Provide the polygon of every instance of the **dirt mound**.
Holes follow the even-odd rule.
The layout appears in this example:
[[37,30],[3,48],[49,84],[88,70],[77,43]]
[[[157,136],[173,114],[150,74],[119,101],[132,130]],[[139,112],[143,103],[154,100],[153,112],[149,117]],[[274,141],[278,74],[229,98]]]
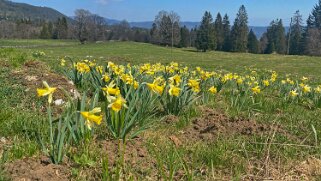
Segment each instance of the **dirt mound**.
[[[125,170],[132,170],[129,172],[134,172],[139,174],[142,178],[146,178],[147,174],[149,179],[146,180],[157,180],[157,172],[155,172],[156,168],[156,162],[152,156],[150,156],[148,151],[145,145],[144,139],[139,137],[131,140],[127,141],[126,145],[126,149],[124,158],[125,162]],[[102,152],[102,156],[104,159],[107,155],[108,157],[109,167],[110,169],[115,168],[116,165],[119,160],[117,156],[118,154],[118,141],[116,140],[106,140],[104,141],[99,141],[99,144],[101,148]],[[122,146],[120,150],[123,150]],[[123,176],[125,177],[129,176],[128,174],[127,176]]]
[[70,174],[69,167],[65,165],[58,165],[50,164],[46,161],[40,159],[32,158],[24,158],[26,159],[18,160],[16,161],[11,163],[7,163],[5,166],[5,171],[10,177],[14,181],[22,181],[20,180],[29,181],[35,181],[33,180],[42,181],[66,181],[70,180]]
[[[36,89],[38,88],[42,88],[43,86],[42,82],[47,81],[50,86],[53,87],[57,87],[62,88],[69,92],[75,97],[79,96],[79,94],[76,89],[72,82],[68,80],[63,76],[56,73],[51,72],[47,66],[43,62],[35,61],[28,61],[18,70],[13,71],[11,76],[15,78],[20,83],[27,88],[24,90],[29,94],[36,94]],[[54,95],[54,100],[63,99],[65,98],[64,94],[62,90],[58,90]]]
[[294,175],[297,175],[298,179],[305,180],[317,180],[321,179],[321,160],[313,157],[311,157],[306,160],[298,164],[297,165],[293,170],[286,174],[287,175],[290,177]]
[[5,137],[0,137],[0,161],[2,159],[5,148],[6,147],[9,145],[10,145],[9,139],[8,141]]
[[[130,164],[133,166],[137,164],[142,164],[146,166],[147,167],[149,167],[151,163],[148,163],[148,157],[149,159],[148,151],[145,146],[142,138],[138,138],[127,141],[126,146],[125,158],[125,162]],[[105,151],[104,154],[108,155],[109,163],[113,166],[116,162],[117,157],[116,156],[118,152],[118,141],[116,140],[106,140],[108,141],[103,141],[99,142],[101,149]],[[123,149],[122,147],[121,150]]]
[[[259,169],[261,172],[254,174],[250,174],[245,177],[245,180],[280,180],[284,181],[293,180],[304,180],[308,181],[309,180],[316,181],[321,179],[321,160],[317,158],[313,157],[310,157],[305,160],[300,162],[296,161],[290,162],[290,164],[282,165],[282,163],[270,163],[268,167],[264,169],[268,169],[264,171],[263,168],[267,165],[259,164],[261,169]],[[264,172],[268,173],[268,175],[264,175]]]
[[291,138],[291,135],[287,135],[286,131],[283,130],[280,126],[276,125],[270,125],[259,123],[254,120],[244,119],[232,119],[223,114],[211,109],[205,108],[202,111],[202,116],[193,120],[191,125],[186,130],[182,131],[182,134],[178,136],[180,140],[192,141],[190,140],[199,141],[197,140],[208,141],[213,140],[219,136],[242,135],[255,135],[266,134],[273,130],[277,130],[277,132],[282,134]]

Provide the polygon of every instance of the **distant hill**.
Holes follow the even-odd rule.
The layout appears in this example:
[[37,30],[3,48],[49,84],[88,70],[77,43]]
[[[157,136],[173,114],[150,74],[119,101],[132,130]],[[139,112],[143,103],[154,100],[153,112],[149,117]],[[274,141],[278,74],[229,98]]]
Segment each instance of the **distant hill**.
[[0,19],[11,20],[23,19],[38,20],[56,21],[58,18],[65,17],[67,18],[67,21],[73,21],[72,19],[68,17],[56,10],[51,8],[35,6],[24,3],[18,3],[6,0],[0,0]]
[[[146,28],[150,29],[152,26],[153,22],[151,21],[144,21],[142,22],[129,22],[129,25],[132,27]],[[258,38],[262,37],[263,33],[267,31],[267,26],[249,26],[249,29],[252,29],[255,33]],[[184,25],[189,29],[195,28],[195,27],[200,25],[200,22],[196,22],[184,21],[182,23],[181,21],[181,26],[185,26]],[[122,21],[118,20],[105,18],[107,24],[112,25],[118,24]],[[286,31],[287,33],[288,31],[289,27],[285,27]]]
[[[56,10],[48,7],[43,7],[35,6],[24,3],[18,3],[6,0],[0,0],[0,20],[4,19],[9,20],[26,19],[37,20],[56,21],[57,19],[62,17],[66,17],[69,22],[74,22],[73,17],[68,17]],[[140,22],[129,22],[130,27],[146,28],[150,29],[152,27],[153,21],[144,21]],[[254,31],[259,39],[265,31],[266,33],[267,27],[263,26],[250,26],[249,28]],[[199,22],[183,21],[180,26],[185,26],[189,29],[194,28],[200,24]],[[122,21],[118,20],[105,18],[106,24],[113,25],[118,24]],[[286,32],[290,29],[286,26]]]
[[[153,21],[143,21],[141,22],[128,22],[131,27],[145,28],[150,29],[152,27]],[[185,21],[187,22],[181,22],[181,25],[184,26],[184,25],[189,29],[191,29],[200,24],[199,22],[191,22]],[[105,21],[106,19],[107,24],[112,25],[118,24],[122,21],[118,20],[105,18]]]

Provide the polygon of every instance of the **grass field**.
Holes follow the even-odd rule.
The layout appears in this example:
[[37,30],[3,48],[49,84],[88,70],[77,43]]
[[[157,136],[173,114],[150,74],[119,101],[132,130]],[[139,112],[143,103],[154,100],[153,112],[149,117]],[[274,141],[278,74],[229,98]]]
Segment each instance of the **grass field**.
[[[320,139],[321,131],[321,108],[307,106],[306,101],[299,104],[285,104],[281,97],[270,96],[261,99],[260,104],[251,104],[250,100],[247,105],[241,109],[234,107],[227,93],[222,92],[214,99],[205,104],[192,106],[179,116],[172,116],[157,114],[152,118],[153,126],[128,143],[126,157],[121,177],[130,180],[259,180],[267,179],[284,180],[316,180],[321,179],[321,143]],[[306,75],[310,80],[310,85],[321,85],[321,57],[273,55],[258,55],[243,53],[209,52],[202,53],[190,48],[180,49],[133,42],[104,42],[81,45],[75,41],[31,40],[0,40],[0,107],[0,180],[10,180],[10,178],[48,179],[50,174],[61,173],[60,179],[73,180],[103,180],[106,169],[104,165],[105,153],[109,153],[109,169],[113,168],[112,163],[116,163],[116,144],[102,127],[97,128],[96,134],[89,145],[71,148],[66,155],[67,159],[60,165],[44,165],[46,154],[42,149],[40,136],[46,137],[48,128],[45,101],[36,97],[36,88],[42,87],[41,82],[44,78],[51,84],[66,86],[70,88],[62,73],[62,69],[59,64],[61,59],[67,56],[76,61],[86,59],[95,59],[99,62],[112,61],[116,63],[130,63],[134,65],[146,63],[169,63],[173,61],[192,67],[199,66],[206,70],[222,70],[244,74],[246,66],[263,70],[274,70],[278,72],[281,80],[289,73],[295,80],[299,80]],[[35,52],[44,52],[45,55],[37,56]],[[35,175],[30,177],[27,173]]]
[[52,62],[64,56],[69,56],[75,59],[81,59],[87,56],[92,56],[97,59],[102,58],[103,60],[108,59],[120,60],[135,63],[144,63],[149,62],[153,63],[158,62],[167,62],[176,61],[187,65],[196,66],[201,66],[207,69],[224,69],[229,71],[238,72],[243,71],[245,66],[250,67],[254,67],[262,69],[271,69],[284,74],[292,74],[300,76],[311,76],[317,80],[321,78],[319,71],[321,68],[321,57],[297,56],[275,55],[270,55],[238,53],[213,52],[201,53],[197,52],[193,49],[182,49],[174,48],[173,50],[169,47],[161,47],[148,44],[129,42],[112,42],[91,44],[81,45],[75,41],[36,40],[0,40],[0,46],[24,46],[22,51],[30,53],[38,50],[46,52],[46,59],[48,62]]

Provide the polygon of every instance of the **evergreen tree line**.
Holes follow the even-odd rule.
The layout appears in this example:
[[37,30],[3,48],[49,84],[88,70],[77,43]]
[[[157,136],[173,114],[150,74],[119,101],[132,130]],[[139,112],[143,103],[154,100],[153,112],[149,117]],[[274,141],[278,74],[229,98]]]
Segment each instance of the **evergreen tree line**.
[[307,21],[306,26],[304,26],[302,16],[299,11],[295,12],[290,25],[289,32],[286,33],[285,28],[281,19],[273,20],[268,27],[266,32],[258,39],[253,30],[248,27],[248,15],[244,4],[240,7],[233,24],[230,24],[229,16],[226,13],[223,17],[219,12],[214,20],[210,12],[206,11],[203,16],[200,25],[190,30],[184,26],[180,28],[180,17],[174,12],[170,12],[162,11],[156,16],[150,33],[151,39],[151,43],[168,46],[185,47],[194,47],[198,50],[204,52],[210,50],[234,52],[243,52],[269,54],[273,53],[297,55],[321,55],[321,0],[320,0],[314,7]]
[[187,47],[194,47],[198,50],[203,52],[211,50],[233,52],[243,52],[269,54],[273,53],[297,55],[321,55],[321,0],[313,7],[313,9],[304,26],[302,16],[298,10],[293,15],[289,31],[286,33],[282,20],[280,19],[273,20],[268,27],[266,32],[258,39],[253,30],[248,27],[248,15],[244,4],[239,9],[232,25],[227,14],[222,16],[219,12],[214,19],[209,11],[205,12],[199,26],[188,30],[187,26],[180,26],[180,18],[178,14],[173,12],[160,11],[156,16],[151,29],[130,27],[129,23],[125,21],[114,25],[108,25],[104,18],[83,9],[76,10],[73,23],[69,21],[64,17],[59,18],[54,22],[47,22],[38,20],[34,22],[29,19],[17,20],[16,22],[3,20],[0,21],[0,38],[31,38],[54,39],[77,39],[82,43],[89,41],[106,41],[110,40],[125,41],[133,41],[151,43],[164,46]]

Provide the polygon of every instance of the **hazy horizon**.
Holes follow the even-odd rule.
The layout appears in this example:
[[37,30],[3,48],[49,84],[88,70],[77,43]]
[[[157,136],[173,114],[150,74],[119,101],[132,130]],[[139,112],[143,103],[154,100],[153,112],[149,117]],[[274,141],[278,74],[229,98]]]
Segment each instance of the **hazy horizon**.
[[171,0],[151,0],[135,0],[84,0],[81,2],[74,0],[65,1],[59,0],[11,0],[14,2],[20,2],[38,6],[44,6],[56,9],[68,16],[73,16],[75,9],[86,9],[94,13],[109,19],[124,20],[131,22],[153,21],[158,12],[162,10],[170,11],[174,11],[180,15],[181,21],[198,22],[200,21],[205,11],[210,11],[215,19],[217,13],[220,12],[223,16],[226,12],[229,15],[231,23],[233,22],[238,9],[243,3],[247,10],[249,17],[249,25],[254,26],[267,26],[273,20],[279,18],[283,20],[285,26],[288,26],[291,18],[296,10],[300,10],[303,17],[304,24],[313,7],[319,1],[315,0],[281,0],[283,1],[275,0],[264,1],[254,0],[228,0],[224,1],[212,0],[205,0],[201,2],[194,0],[176,0],[174,4]]

